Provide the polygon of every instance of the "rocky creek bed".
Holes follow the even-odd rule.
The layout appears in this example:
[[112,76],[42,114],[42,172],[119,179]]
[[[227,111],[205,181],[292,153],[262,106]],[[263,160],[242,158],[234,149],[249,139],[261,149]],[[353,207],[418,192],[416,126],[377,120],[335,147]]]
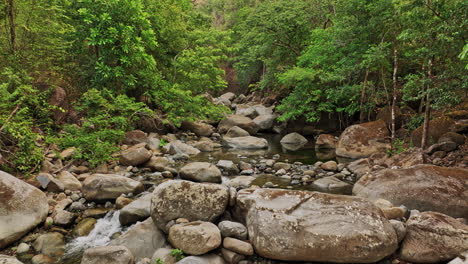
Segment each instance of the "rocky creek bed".
[[[57,170],[61,162],[72,155],[73,149],[64,150],[60,155],[50,154],[42,172],[26,182],[0,171],[0,264],[31,263],[95,264],[174,263],[305,263],[466,263],[462,255],[468,253],[468,176],[465,138],[463,133],[448,132],[426,151],[414,148],[390,157],[386,155],[388,131],[383,120],[348,127],[339,137],[325,133],[315,137],[305,137],[297,133],[286,133],[275,120],[274,108],[256,104],[241,104],[234,95],[227,94],[215,99],[224,104],[237,102],[235,115],[228,116],[215,127],[207,122],[186,123],[178,133],[161,135],[137,130],[128,132],[115,161],[92,170],[81,163]],[[175,248],[184,252],[185,258],[179,260],[173,255]],[[448,158],[455,163],[452,167],[442,167]]]

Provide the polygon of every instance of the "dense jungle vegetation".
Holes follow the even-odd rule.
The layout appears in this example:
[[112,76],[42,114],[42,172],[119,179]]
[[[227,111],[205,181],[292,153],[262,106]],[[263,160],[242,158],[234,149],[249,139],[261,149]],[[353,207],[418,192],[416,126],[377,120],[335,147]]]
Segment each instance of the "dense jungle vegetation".
[[88,161],[94,166],[111,158],[125,132],[134,128],[143,120],[180,125],[183,120],[218,120],[230,109],[211,103],[208,98],[228,89],[237,93],[261,92],[280,95],[277,109],[281,112],[280,122],[302,118],[310,122],[318,121],[323,113],[336,113],[343,119],[361,121],[370,119],[376,108],[410,105],[417,113],[413,121],[415,128],[430,119],[430,110],[453,106],[465,99],[468,83],[468,2],[463,0],[154,0],[1,0],[0,5],[0,160],[1,169],[31,173],[39,169],[44,153],[43,149],[54,144],[60,149],[72,146],[78,148],[74,158]]

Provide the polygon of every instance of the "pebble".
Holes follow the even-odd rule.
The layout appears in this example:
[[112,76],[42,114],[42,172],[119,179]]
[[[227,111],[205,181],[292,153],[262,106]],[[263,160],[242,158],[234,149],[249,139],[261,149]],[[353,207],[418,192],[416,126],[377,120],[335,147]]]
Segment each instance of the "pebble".
[[70,198],[71,199],[74,201],[77,201],[81,198],[80,195],[79,195],[76,193],[75,193],[71,195]]
[[24,243],[20,243],[17,248],[16,253],[18,254],[22,254],[28,252],[30,249],[30,245],[26,243],[22,242]]

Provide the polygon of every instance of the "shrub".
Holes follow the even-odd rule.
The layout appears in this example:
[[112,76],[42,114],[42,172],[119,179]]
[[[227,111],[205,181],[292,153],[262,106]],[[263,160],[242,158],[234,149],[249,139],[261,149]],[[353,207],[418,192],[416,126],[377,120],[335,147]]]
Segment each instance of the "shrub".
[[114,95],[107,90],[99,91],[95,89],[91,89],[83,95],[76,109],[83,114],[82,122],[81,126],[73,124],[66,125],[60,134],[51,138],[49,142],[55,143],[61,148],[75,147],[77,150],[74,156],[75,159],[88,161],[93,168],[101,163],[114,159],[111,155],[119,149],[117,145],[123,138],[125,133],[133,128],[135,123],[143,115],[152,115],[152,111],[143,103],[137,102],[132,98],[130,98],[125,95]]

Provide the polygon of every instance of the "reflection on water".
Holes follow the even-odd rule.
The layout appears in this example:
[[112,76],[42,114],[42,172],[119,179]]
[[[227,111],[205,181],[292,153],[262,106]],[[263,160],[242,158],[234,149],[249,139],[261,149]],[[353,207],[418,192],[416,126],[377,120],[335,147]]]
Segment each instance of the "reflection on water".
[[313,164],[317,161],[326,161],[335,159],[335,154],[334,150],[325,153],[324,155],[322,151],[316,152],[313,138],[308,138],[309,142],[304,145],[282,145],[280,142],[282,135],[274,134],[261,134],[257,136],[267,139],[268,143],[268,149],[254,150],[246,150],[222,148],[213,152],[204,152],[192,158],[192,160],[196,161],[231,160],[235,162],[244,161],[248,161],[253,158],[272,158],[274,154],[279,154],[281,161],[287,161],[291,163],[296,162],[301,162],[304,164]]

